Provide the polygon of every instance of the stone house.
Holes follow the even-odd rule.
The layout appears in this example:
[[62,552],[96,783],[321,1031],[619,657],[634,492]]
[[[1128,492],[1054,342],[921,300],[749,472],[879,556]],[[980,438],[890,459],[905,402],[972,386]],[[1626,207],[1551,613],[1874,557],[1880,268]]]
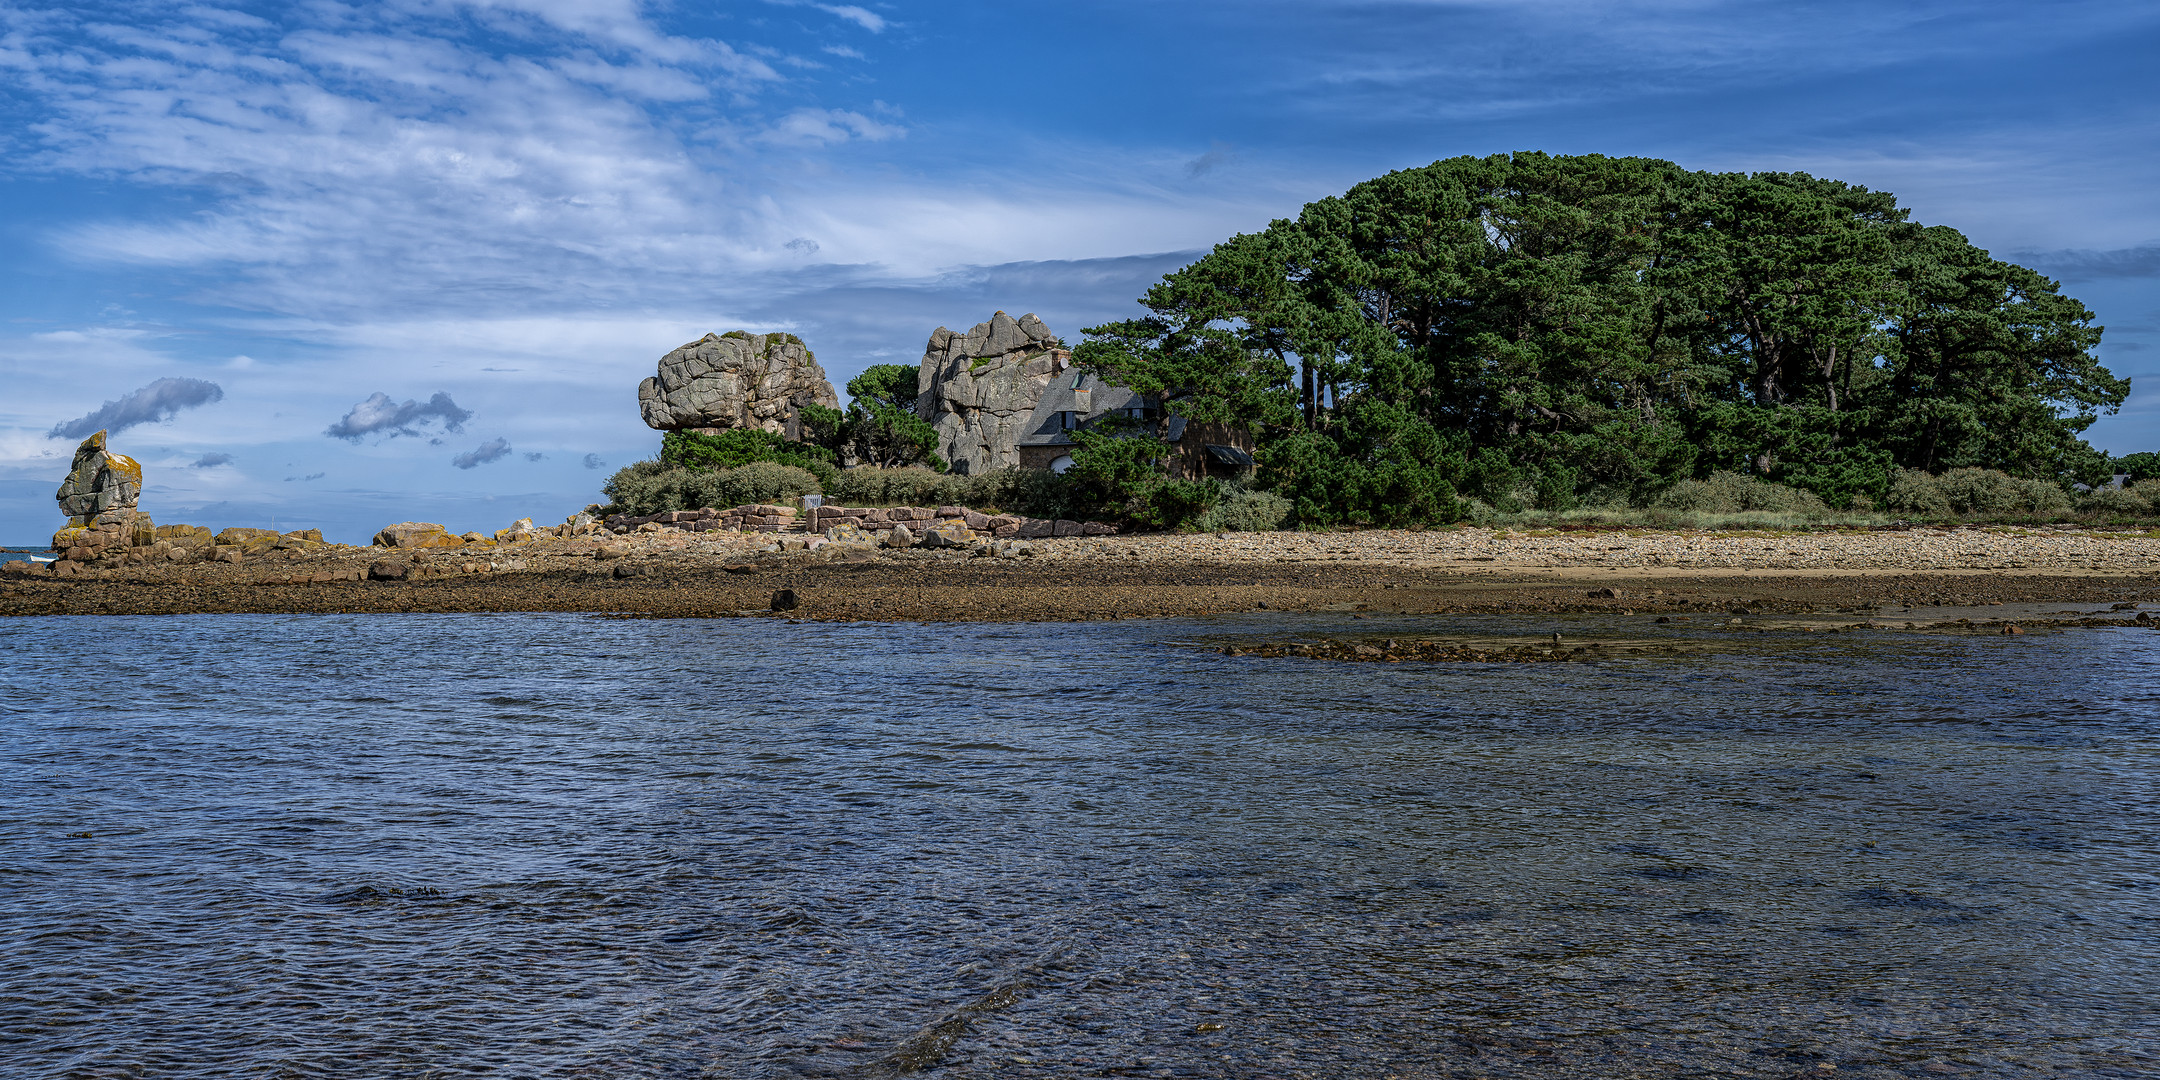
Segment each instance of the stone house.
[[1078,446],[1072,434],[1113,416],[1155,425],[1157,433],[1176,448],[1165,469],[1175,478],[1192,480],[1210,477],[1227,480],[1243,478],[1251,472],[1253,441],[1249,433],[1218,423],[1196,423],[1175,415],[1166,416],[1158,401],[1075,368],[1061,368],[1038,400],[1015,441],[1019,466],[1063,473],[1072,466],[1071,452]]

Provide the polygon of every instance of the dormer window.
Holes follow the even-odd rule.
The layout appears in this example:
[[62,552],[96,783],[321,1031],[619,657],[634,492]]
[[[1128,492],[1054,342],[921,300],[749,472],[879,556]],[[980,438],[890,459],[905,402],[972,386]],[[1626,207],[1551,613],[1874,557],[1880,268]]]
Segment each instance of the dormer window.
[[1058,414],[1060,430],[1065,431],[1075,430],[1078,426],[1080,414],[1074,411],[1062,411]]

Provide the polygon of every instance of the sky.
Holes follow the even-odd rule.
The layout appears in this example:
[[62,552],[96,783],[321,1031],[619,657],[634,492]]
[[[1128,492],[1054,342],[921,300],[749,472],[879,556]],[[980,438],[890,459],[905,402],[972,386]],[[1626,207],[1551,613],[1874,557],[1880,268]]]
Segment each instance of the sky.
[[837,388],[870,364],[917,362],[932,329],[1035,311],[1060,335],[1133,312],[1145,286],[1219,243],[1391,169],[1514,150],[1651,156],[1710,171],[1800,170],[1896,193],[1918,221],[1955,226],[1981,247],[2055,276],[2107,326],[2101,360],[2135,382],[2130,404],[2087,434],[2116,454],[2159,448],[2160,300],[2160,5],[2084,2],[1486,0],[982,3],[650,2],[634,0],[296,0],[267,4],[0,1],[0,544],[42,545],[62,522],[52,498],[80,435],[101,427],[146,470],[142,509],[161,522],[319,529],[349,543],[401,519],[492,531],[521,516],[554,522],[594,501],[611,471],[658,451],[635,394],[665,352],[708,332],[785,330],[804,338]]

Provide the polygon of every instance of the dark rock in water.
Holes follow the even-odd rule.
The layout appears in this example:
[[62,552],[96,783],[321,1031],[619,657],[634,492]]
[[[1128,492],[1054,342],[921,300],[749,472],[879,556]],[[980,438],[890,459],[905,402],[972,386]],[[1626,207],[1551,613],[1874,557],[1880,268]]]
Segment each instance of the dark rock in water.
[[789,611],[796,610],[799,606],[798,598],[792,589],[779,589],[773,593],[771,601],[771,610],[778,611]]

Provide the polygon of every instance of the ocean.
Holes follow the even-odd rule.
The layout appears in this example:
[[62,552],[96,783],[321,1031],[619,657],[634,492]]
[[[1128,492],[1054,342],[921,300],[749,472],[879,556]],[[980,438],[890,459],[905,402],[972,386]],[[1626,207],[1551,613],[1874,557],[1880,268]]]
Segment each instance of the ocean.
[[[0,1055],[7,1077],[798,1077],[802,1076],[1649,1077],[2124,1077],[2160,1075],[2160,632],[2113,629],[1980,637],[1884,632],[1789,637],[1655,626],[1642,617],[1366,619],[1278,616],[1039,625],[836,624],[510,615],[13,618],[0,634]],[[1698,647],[1681,655],[1517,665],[1362,664],[1224,656],[1209,647],[1259,637],[1434,632],[1666,636]]]

